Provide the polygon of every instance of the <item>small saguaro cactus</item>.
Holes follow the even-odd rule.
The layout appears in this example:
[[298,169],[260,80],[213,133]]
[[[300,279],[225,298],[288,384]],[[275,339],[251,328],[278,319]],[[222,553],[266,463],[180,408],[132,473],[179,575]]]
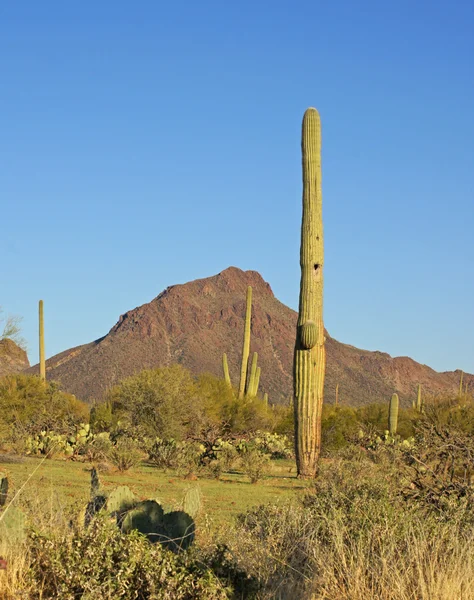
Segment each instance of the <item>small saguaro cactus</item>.
[[39,300],[39,359],[40,373],[40,377],[44,382],[46,379],[45,354],[44,329],[44,311],[43,300]]
[[389,405],[388,430],[390,434],[394,437],[397,433],[398,421],[399,399],[398,394],[394,393],[391,398]]
[[321,177],[321,126],[319,112],[314,108],[308,108],[303,116],[302,131],[303,212],[302,216],[300,257],[301,275],[299,309],[294,357],[294,378],[295,444],[298,477],[315,478],[321,446],[321,420],[326,357],[323,318],[323,264],[324,258]]
[[263,398],[264,403],[267,408],[268,406],[268,394],[269,393],[265,392]]
[[462,370],[460,375],[459,390],[459,397],[461,398],[463,395],[463,376],[464,374]]
[[242,355],[241,372],[239,391],[239,399],[243,398],[245,393],[246,387],[248,366],[248,362],[250,350],[251,317],[252,303],[252,287],[248,285],[246,299],[246,311],[245,324]]
[[230,388],[232,387],[229,371],[228,362],[226,353],[224,353],[223,356],[223,367],[224,377],[225,381]]

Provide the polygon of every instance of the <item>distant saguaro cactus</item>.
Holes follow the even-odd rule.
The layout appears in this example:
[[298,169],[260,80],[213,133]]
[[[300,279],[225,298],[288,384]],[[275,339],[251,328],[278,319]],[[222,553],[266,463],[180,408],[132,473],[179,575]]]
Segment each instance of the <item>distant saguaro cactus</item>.
[[399,399],[398,394],[394,393],[391,398],[389,405],[389,411],[388,426],[389,432],[392,436],[396,435],[397,431],[398,423]]
[[40,373],[40,377],[44,382],[46,379],[45,354],[44,331],[44,321],[43,300],[39,300],[39,357]]
[[250,344],[251,322],[252,300],[252,287],[248,285],[246,300],[246,312],[243,345],[241,369],[241,373],[239,389],[239,397],[241,400],[244,396],[246,388],[249,355],[250,351]]
[[323,319],[323,262],[324,258],[321,177],[321,128],[319,112],[314,108],[308,108],[303,116],[302,131],[303,210],[301,232],[301,245],[300,256],[301,276],[297,330],[294,356],[295,444],[298,477],[315,478],[320,451],[321,437],[321,419],[325,370],[325,343]]

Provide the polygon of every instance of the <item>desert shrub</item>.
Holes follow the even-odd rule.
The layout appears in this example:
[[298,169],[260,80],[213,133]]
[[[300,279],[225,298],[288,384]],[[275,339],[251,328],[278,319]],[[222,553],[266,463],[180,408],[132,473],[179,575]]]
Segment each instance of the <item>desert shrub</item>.
[[93,436],[91,440],[86,443],[84,452],[90,462],[98,462],[105,461],[110,453],[113,445],[108,432],[102,432]]
[[266,454],[250,443],[240,453],[240,459],[243,471],[250,479],[252,483],[257,483],[264,475],[267,469],[270,458],[268,454]]
[[463,432],[467,434],[474,434],[474,400],[468,397],[458,398],[438,398],[429,399],[425,402],[424,409],[424,416],[426,420],[439,428],[452,428],[459,432]]
[[258,397],[246,397],[242,399],[234,398],[231,408],[230,423],[230,431],[235,435],[243,434],[247,435],[255,433],[258,431],[272,431],[275,424],[275,420],[271,409]]
[[474,438],[470,433],[466,433],[464,423],[460,423],[458,427],[447,427],[436,422],[438,415],[432,415],[420,421],[417,426],[415,444],[405,452],[406,462],[409,468],[407,475],[412,484],[404,490],[404,495],[410,502],[422,507],[439,520],[445,522],[457,522],[461,528],[474,526]]
[[321,424],[321,440],[323,452],[327,454],[345,447],[355,439],[360,428],[355,409],[344,406],[338,406],[323,404]]
[[90,410],[90,418],[89,422],[92,430],[95,433],[106,432],[110,432],[117,423],[117,419],[114,417],[112,403],[109,402],[94,403]]
[[143,455],[141,451],[138,447],[137,442],[131,438],[123,437],[118,439],[115,444],[111,445],[106,455],[107,460],[117,468],[120,472],[124,472],[136,466],[141,462]]
[[140,436],[173,438],[178,440],[182,440],[195,430],[199,409],[196,399],[196,389],[194,380],[190,372],[178,364],[169,367],[146,370],[125,379],[111,390],[107,398],[112,404],[113,413],[124,428],[131,427]]
[[125,535],[112,523],[96,518],[87,529],[76,529],[73,533],[53,537],[33,535],[30,544],[31,564],[30,577],[31,587],[30,598],[60,598],[64,600],[79,598],[90,600],[101,598],[181,600],[199,598],[214,600],[230,597],[230,590],[225,588],[211,570],[187,553],[177,555],[165,550],[158,544],[149,544],[145,537],[135,531]]
[[156,466],[161,469],[166,470],[170,469],[186,475],[193,473],[198,469],[200,458],[203,448],[195,443],[170,439],[168,440],[156,439],[150,450],[149,455],[150,460]]
[[[356,410],[357,418],[361,426],[365,432],[381,435],[388,429],[388,419],[389,401],[385,403],[374,403],[361,407]],[[414,421],[420,416],[411,409],[406,409],[400,408],[399,410],[397,434],[403,439],[412,437],[414,432]]]
[[89,410],[87,405],[76,399],[73,395],[62,392],[56,382],[45,382],[35,376],[18,374],[0,377],[0,435],[6,446],[36,435],[43,431],[53,431],[57,434],[69,434],[74,430],[75,426],[88,419]]
[[440,523],[416,504],[407,505],[400,492],[407,483],[402,474],[388,464],[375,464],[366,458],[354,464],[338,461],[322,466],[314,490],[299,500],[278,505],[266,505],[255,508],[240,516],[237,527],[226,535],[226,545],[233,568],[243,571],[260,586],[258,598],[302,599],[383,600],[406,600],[425,597],[436,600],[474,599],[474,591],[471,584],[474,573],[474,559],[471,548],[474,538],[473,528],[461,532],[456,522]]

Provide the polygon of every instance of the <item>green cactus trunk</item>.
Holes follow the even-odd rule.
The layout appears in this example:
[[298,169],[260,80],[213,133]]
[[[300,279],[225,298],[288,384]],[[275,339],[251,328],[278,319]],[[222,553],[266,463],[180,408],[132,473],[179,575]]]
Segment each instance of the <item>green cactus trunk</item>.
[[305,113],[302,126],[303,213],[302,217],[300,263],[301,269],[301,277],[297,331],[294,356],[294,379],[295,445],[298,476],[302,478],[314,478],[316,474],[321,445],[321,419],[325,370],[325,343],[323,319],[323,262],[324,258],[321,179],[321,131],[320,118],[316,109],[310,107]]
[[265,392],[263,397],[263,401],[266,407],[268,408],[268,393]]
[[393,436],[395,436],[397,432],[398,422],[399,400],[398,394],[394,393],[391,398],[389,405],[389,414],[388,425],[389,433]]
[[459,387],[459,397],[461,398],[463,394],[463,371],[461,371]]
[[39,300],[39,357],[40,373],[40,377],[44,382],[46,379],[45,354],[44,331],[44,323],[43,304],[43,300]]
[[247,380],[248,363],[250,351],[251,314],[252,306],[252,287],[248,285],[246,300],[246,310],[245,325],[243,345],[241,369],[241,373],[239,389],[239,399],[243,398],[245,393]]
[[228,362],[226,353],[224,353],[223,356],[223,366],[224,378],[227,384],[231,389],[232,386],[229,371]]
[[255,351],[253,354],[250,373],[246,392],[248,396],[255,396],[255,388],[257,368],[258,359],[258,355]]

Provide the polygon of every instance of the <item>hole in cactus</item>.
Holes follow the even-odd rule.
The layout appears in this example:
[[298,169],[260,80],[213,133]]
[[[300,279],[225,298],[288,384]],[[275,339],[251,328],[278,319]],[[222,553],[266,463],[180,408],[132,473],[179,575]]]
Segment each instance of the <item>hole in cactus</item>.
[[314,270],[317,271],[319,270],[320,266],[320,264],[314,264]]

